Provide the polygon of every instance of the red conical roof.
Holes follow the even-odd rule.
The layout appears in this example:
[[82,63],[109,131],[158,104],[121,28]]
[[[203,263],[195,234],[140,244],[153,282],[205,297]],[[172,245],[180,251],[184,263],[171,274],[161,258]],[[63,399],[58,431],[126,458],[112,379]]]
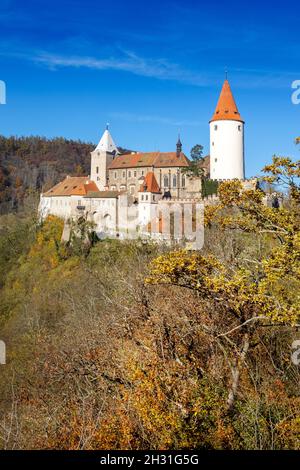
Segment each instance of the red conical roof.
[[237,121],[244,122],[240,115],[235,102],[228,80],[226,79],[223,85],[218,102],[216,109],[211,121],[224,120],[233,120]]
[[148,172],[145,178],[143,183],[140,187],[140,188],[139,192],[143,192],[160,193],[160,189],[154,174],[153,172]]

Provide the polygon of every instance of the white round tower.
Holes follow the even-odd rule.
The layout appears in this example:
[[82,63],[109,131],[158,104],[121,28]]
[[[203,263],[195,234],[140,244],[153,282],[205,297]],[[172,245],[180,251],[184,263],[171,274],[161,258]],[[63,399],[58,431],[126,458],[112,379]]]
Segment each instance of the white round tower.
[[228,80],[226,79],[223,86],[215,112],[210,122],[210,178],[215,180],[230,179],[245,179],[244,158],[244,122],[241,117],[237,108]]

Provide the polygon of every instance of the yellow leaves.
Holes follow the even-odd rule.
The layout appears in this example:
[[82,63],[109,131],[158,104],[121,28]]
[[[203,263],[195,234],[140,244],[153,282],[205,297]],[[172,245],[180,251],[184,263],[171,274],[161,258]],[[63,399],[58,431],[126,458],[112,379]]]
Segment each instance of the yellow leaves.
[[285,157],[273,156],[272,164],[266,166],[262,169],[266,173],[272,174],[263,178],[265,181],[273,183],[280,183],[290,187],[290,188],[294,190],[294,196],[292,193],[292,197],[296,196],[296,198],[299,198],[299,188],[294,183],[294,178],[300,177],[300,160],[293,162],[290,157]]
[[210,256],[204,257],[196,252],[190,253],[184,250],[177,250],[160,256],[152,261],[150,268],[150,276],[144,281],[149,284],[155,284],[159,283],[180,285],[184,285],[187,287],[198,289],[201,287],[205,288],[205,278],[210,275],[219,270],[222,270],[222,265],[214,258]]
[[296,239],[297,246],[296,250],[286,245],[276,247],[272,252],[270,257],[263,260],[259,273],[259,279],[248,269],[240,268],[233,273],[211,256],[204,257],[196,253],[190,253],[183,251],[170,252],[155,259],[150,266],[150,275],[145,281],[150,284],[170,284],[188,288],[197,291],[202,298],[207,298],[220,303],[226,308],[234,311],[239,315],[251,312],[257,316],[268,316],[275,322],[294,324],[299,321],[300,303],[300,270],[299,235]]
[[[283,449],[291,450],[290,449],[296,450],[300,450],[300,417],[297,416],[298,410],[295,410],[294,416],[283,419],[276,425],[276,430],[278,433]],[[296,404],[299,406],[299,403]]]
[[240,181],[238,180],[234,180],[230,181],[224,182],[220,184],[218,190],[218,194],[221,204],[227,206],[231,204],[236,202],[239,198],[242,191],[242,185]]
[[60,244],[64,223],[62,219],[54,216],[48,216],[37,234],[35,244],[32,245],[28,258],[34,260],[44,263],[45,267],[49,267],[51,269],[56,268],[59,264],[62,253],[59,251],[64,248]]

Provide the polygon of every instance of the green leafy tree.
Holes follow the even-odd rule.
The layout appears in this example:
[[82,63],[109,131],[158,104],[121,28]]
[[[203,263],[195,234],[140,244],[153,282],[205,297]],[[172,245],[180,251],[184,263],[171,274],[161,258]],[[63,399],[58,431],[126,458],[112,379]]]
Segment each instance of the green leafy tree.
[[196,144],[191,150],[190,154],[191,158],[189,166],[182,169],[183,174],[184,173],[189,177],[202,177],[204,173],[202,168],[201,167],[201,162],[203,159],[202,154],[203,156],[203,146],[199,144]]

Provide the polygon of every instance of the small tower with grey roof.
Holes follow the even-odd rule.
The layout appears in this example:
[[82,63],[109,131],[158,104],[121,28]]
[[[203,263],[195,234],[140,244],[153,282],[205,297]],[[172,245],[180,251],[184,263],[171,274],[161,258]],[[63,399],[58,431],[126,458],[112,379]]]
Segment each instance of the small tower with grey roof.
[[104,191],[107,186],[108,174],[108,170],[109,166],[114,158],[119,152],[110,133],[107,125],[105,130],[95,150],[91,152],[91,180],[96,183],[100,191]]

